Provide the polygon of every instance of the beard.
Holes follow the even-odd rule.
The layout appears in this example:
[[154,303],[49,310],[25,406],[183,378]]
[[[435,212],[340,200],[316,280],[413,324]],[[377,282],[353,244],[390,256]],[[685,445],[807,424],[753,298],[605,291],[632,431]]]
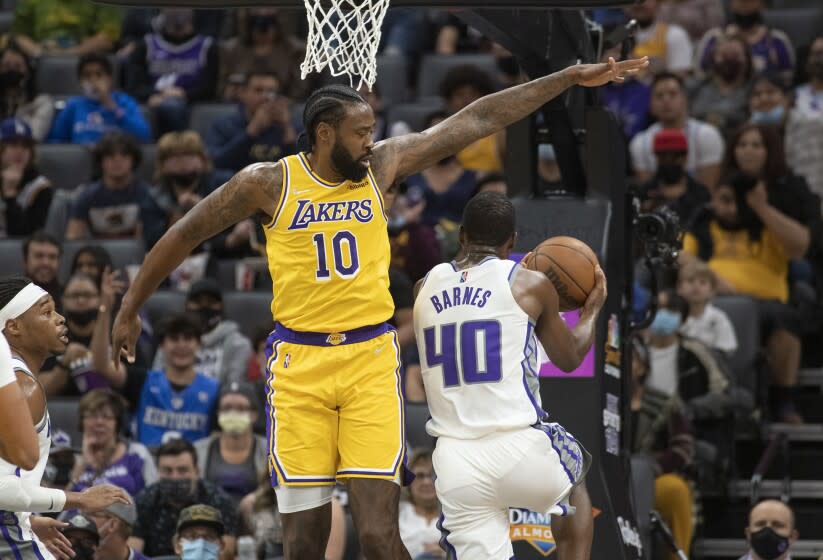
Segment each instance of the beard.
[[331,152],[331,158],[333,166],[344,179],[357,182],[363,180],[366,176],[369,168],[362,164],[359,160],[352,158],[351,154],[338,142],[335,142]]

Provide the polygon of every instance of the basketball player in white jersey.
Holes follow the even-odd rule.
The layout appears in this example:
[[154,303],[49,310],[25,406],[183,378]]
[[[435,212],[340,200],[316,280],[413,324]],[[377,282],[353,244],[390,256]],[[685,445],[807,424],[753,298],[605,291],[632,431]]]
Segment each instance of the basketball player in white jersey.
[[[24,278],[0,278],[0,330],[8,342],[11,352],[11,364],[18,384],[28,404],[29,413],[17,421],[22,422],[33,419],[39,447],[39,459],[31,470],[0,458],[0,559],[29,560],[50,560],[55,558],[53,552],[60,558],[69,558],[70,546],[65,538],[60,538],[54,529],[60,523],[45,519],[39,524],[43,531],[35,533],[30,512],[56,512],[66,508],[99,509],[116,502],[131,503],[123,490],[110,485],[95,486],[81,493],[44,488],[40,486],[42,477],[48,458],[51,441],[51,429],[44,391],[36,376],[44,361],[50,356],[62,353],[68,344],[67,331],[64,318],[55,310],[54,301],[48,293]],[[44,545],[38,535],[48,535],[49,546]]]
[[[414,323],[430,414],[427,431],[438,439],[433,457],[437,493],[442,505],[441,542],[451,559],[508,560],[514,556],[509,534],[509,508],[516,507],[539,512],[565,513],[561,504],[582,481],[591,458],[570,434],[557,424],[542,424],[547,415],[537,404],[527,385],[527,374],[538,367],[535,336],[554,364],[566,372],[578,367],[593,342],[596,318],[606,299],[606,281],[601,269],[596,269],[596,285],[582,308],[578,325],[570,330],[560,315],[557,292],[546,276],[506,260],[515,242],[514,207],[502,193],[484,192],[472,198],[466,206],[460,233],[461,249],[459,260],[434,267],[418,284],[414,310]],[[582,543],[573,557],[587,559],[591,532],[588,543]],[[592,515],[579,510],[578,515]]]
[[37,435],[30,420],[31,416],[26,401],[16,380],[16,376],[12,364],[11,350],[5,337],[0,332],[0,459],[20,466],[27,469],[33,469],[39,458],[39,448]]

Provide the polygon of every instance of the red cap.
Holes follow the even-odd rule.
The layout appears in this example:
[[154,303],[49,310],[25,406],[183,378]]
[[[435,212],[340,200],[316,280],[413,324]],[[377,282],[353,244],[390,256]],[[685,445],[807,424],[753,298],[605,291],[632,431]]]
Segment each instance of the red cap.
[[655,135],[653,143],[653,153],[668,152],[675,152],[686,153],[688,150],[688,142],[686,137],[679,129],[662,129]]

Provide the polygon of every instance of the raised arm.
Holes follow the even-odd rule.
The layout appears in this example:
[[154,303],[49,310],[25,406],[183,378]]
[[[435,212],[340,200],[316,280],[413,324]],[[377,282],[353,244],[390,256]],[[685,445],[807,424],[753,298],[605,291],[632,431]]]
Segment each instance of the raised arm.
[[542,298],[543,307],[535,329],[536,334],[552,363],[563,371],[570,372],[578,367],[593,344],[596,320],[606,299],[606,279],[599,265],[596,270],[596,284],[580,311],[580,317],[574,328],[569,329],[559,312],[559,303],[556,291],[549,281],[544,282]]
[[166,232],[147,255],[135,279],[123,298],[121,308],[114,323],[112,340],[114,359],[125,345],[128,360],[133,362],[136,343],[141,327],[137,312],[150,295],[170,273],[177,268],[193,249],[216,234],[259,211],[273,216],[281,193],[283,177],[280,162],[251,164],[239,172],[227,182],[198,203]]
[[602,85],[610,81],[621,81],[627,76],[648,65],[647,58],[617,62],[610,58],[608,63],[574,65],[549,75],[481,98],[445,120],[425,131],[387,139],[375,146],[375,162],[378,166],[382,184],[389,184],[397,178],[402,178],[422,170],[449,156],[454,154],[476,141],[490,135],[527,116],[573,85],[592,87]]

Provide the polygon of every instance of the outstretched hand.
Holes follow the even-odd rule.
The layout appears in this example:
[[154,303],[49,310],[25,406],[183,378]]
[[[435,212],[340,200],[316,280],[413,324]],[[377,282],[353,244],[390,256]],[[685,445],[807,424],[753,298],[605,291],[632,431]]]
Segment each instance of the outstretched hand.
[[142,329],[142,322],[137,314],[126,314],[122,308],[115,319],[112,329],[112,358],[115,368],[119,367],[121,354],[125,357],[129,363],[134,363],[137,341]]
[[55,519],[42,516],[31,516],[30,521],[32,530],[43,543],[50,552],[59,560],[66,560],[76,557],[69,539],[60,531],[69,524]]
[[642,69],[646,68],[649,64],[648,57],[645,56],[639,59],[632,59],[616,62],[613,57],[609,57],[608,62],[595,64],[582,64],[570,67],[577,72],[576,79],[576,84],[588,87],[596,87],[611,82],[623,82],[626,77],[636,74]]

